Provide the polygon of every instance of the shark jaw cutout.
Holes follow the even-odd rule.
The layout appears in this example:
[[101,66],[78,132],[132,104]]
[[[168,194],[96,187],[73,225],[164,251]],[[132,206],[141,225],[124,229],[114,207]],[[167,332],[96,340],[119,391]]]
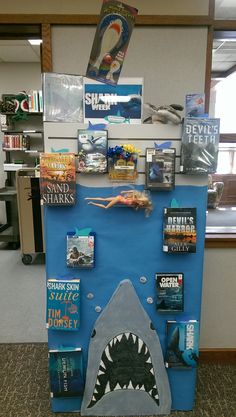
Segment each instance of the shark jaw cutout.
[[81,409],[81,416],[107,416],[152,415],[169,414],[171,407],[171,397],[168,379],[164,364],[162,352],[158,336],[146,312],[142,306],[132,284],[129,280],[124,280],[119,285],[105,308],[96,321],[90,342],[85,389]]
[[92,398],[88,408],[93,407],[102,397],[110,392],[118,390],[138,390],[147,392],[159,406],[159,397],[154,375],[154,371],[153,366],[148,348],[141,338],[130,332],[126,332],[118,335],[111,340],[106,347],[102,355]]

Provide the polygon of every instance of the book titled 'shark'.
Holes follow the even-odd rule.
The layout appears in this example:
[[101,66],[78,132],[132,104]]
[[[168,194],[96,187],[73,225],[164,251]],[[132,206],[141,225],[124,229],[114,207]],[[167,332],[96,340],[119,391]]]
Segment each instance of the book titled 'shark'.
[[218,154],[218,150],[220,134],[220,119],[216,118],[195,118],[189,117],[184,120],[181,148],[181,158],[180,171],[186,174],[211,174],[216,172],[217,168]]
[[47,302],[46,325],[48,329],[56,330],[75,331],[79,329],[80,325],[80,279],[62,280],[51,278],[47,280]]
[[44,204],[52,206],[70,206],[75,204],[76,188],[76,178],[75,159],[75,155],[71,153],[42,153],[40,157],[40,193]]
[[156,279],[157,299],[157,303],[156,307],[158,312],[179,312],[183,311],[184,307],[184,273],[156,273]]
[[196,229],[196,208],[170,208],[164,208],[163,236],[163,251],[171,253],[195,253],[196,251],[197,234]]
[[166,149],[158,148],[146,148],[146,188],[154,190],[171,190],[174,188],[175,180],[175,149],[171,148]]
[[196,320],[184,320],[182,321],[167,321],[167,326],[166,330],[167,334],[167,344],[165,357],[165,361],[166,367],[179,368],[193,368],[197,367],[199,355],[199,322]]
[[63,398],[78,397],[82,396],[84,389],[84,382],[83,367],[82,352],[81,348],[67,348],[69,349],[49,350],[49,368],[50,384],[51,398]]

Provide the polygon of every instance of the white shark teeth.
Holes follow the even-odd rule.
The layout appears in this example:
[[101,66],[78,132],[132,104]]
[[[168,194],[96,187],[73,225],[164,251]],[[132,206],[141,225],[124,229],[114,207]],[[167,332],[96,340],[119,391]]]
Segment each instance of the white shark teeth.
[[96,384],[97,385],[101,385],[99,379],[97,379]]
[[144,344],[142,340],[139,338],[138,339],[138,353],[140,353],[143,345]]
[[117,336],[117,340],[120,342],[122,338],[123,335],[122,334]]
[[150,370],[150,371],[152,374],[153,375],[154,375],[154,371],[152,367]]
[[104,372],[99,369],[98,374],[99,375],[106,373]]
[[103,361],[101,359],[100,363],[100,367],[101,365],[105,370],[106,368],[106,366],[105,366]]
[[94,395],[93,394],[92,401],[96,401],[96,399]]
[[149,357],[146,361],[146,363],[151,363],[151,360],[150,355]]
[[143,384],[139,389],[145,391],[145,388]]
[[132,384],[131,379],[128,386],[128,389],[134,389],[133,385]]
[[97,390],[95,387],[94,392],[94,394],[99,392]]
[[105,355],[106,353],[107,358],[110,362],[114,362],[113,361],[110,355],[109,346],[107,346],[105,350]]
[[157,393],[155,396],[155,399],[159,399],[159,395]]
[[118,382],[114,388],[114,391],[120,389],[122,389],[120,385],[119,384]]
[[108,380],[105,390],[105,393],[107,393],[111,391],[110,386],[110,384]]
[[135,344],[137,338],[136,335],[132,334],[132,336],[134,344]]
[[126,339],[128,340],[130,333],[128,331],[126,334],[125,332]]

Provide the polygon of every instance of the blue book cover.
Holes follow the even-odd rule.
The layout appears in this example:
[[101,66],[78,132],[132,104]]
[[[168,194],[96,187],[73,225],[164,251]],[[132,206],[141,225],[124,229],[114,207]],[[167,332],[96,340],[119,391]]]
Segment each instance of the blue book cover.
[[111,124],[127,123],[134,124],[141,124],[142,116],[143,86],[143,78],[121,78],[116,86],[107,85],[93,80],[85,79],[84,84],[84,122]]
[[65,280],[51,279],[47,279],[47,303],[46,326],[49,329],[71,331],[75,331],[79,329],[80,323],[80,279]]
[[99,173],[107,173],[107,150],[108,134],[107,130],[79,129],[78,132],[78,171],[82,173]]
[[83,363],[82,358],[82,353],[81,348],[75,348],[73,349],[49,350],[49,369],[50,383],[51,397],[67,397],[65,398],[83,396],[84,386]]
[[199,354],[199,322],[195,320],[191,320],[187,321],[167,321],[167,346],[165,358],[166,367],[185,368],[192,368],[197,367],[198,360]]
[[186,117],[204,117],[205,115],[205,94],[203,93],[193,93],[191,94],[187,94],[185,97],[185,113]]
[[157,302],[156,308],[158,312],[174,312],[183,311],[184,307],[184,293],[183,295],[184,287],[184,273],[156,273]]

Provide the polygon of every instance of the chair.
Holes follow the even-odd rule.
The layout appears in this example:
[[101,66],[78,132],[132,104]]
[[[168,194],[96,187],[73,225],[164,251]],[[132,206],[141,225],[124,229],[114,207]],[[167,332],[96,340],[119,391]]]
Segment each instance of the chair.
[[209,174],[208,181],[208,197],[207,208],[211,208],[215,209],[219,205],[223,192],[224,187],[224,183],[219,181],[212,181],[212,178]]

